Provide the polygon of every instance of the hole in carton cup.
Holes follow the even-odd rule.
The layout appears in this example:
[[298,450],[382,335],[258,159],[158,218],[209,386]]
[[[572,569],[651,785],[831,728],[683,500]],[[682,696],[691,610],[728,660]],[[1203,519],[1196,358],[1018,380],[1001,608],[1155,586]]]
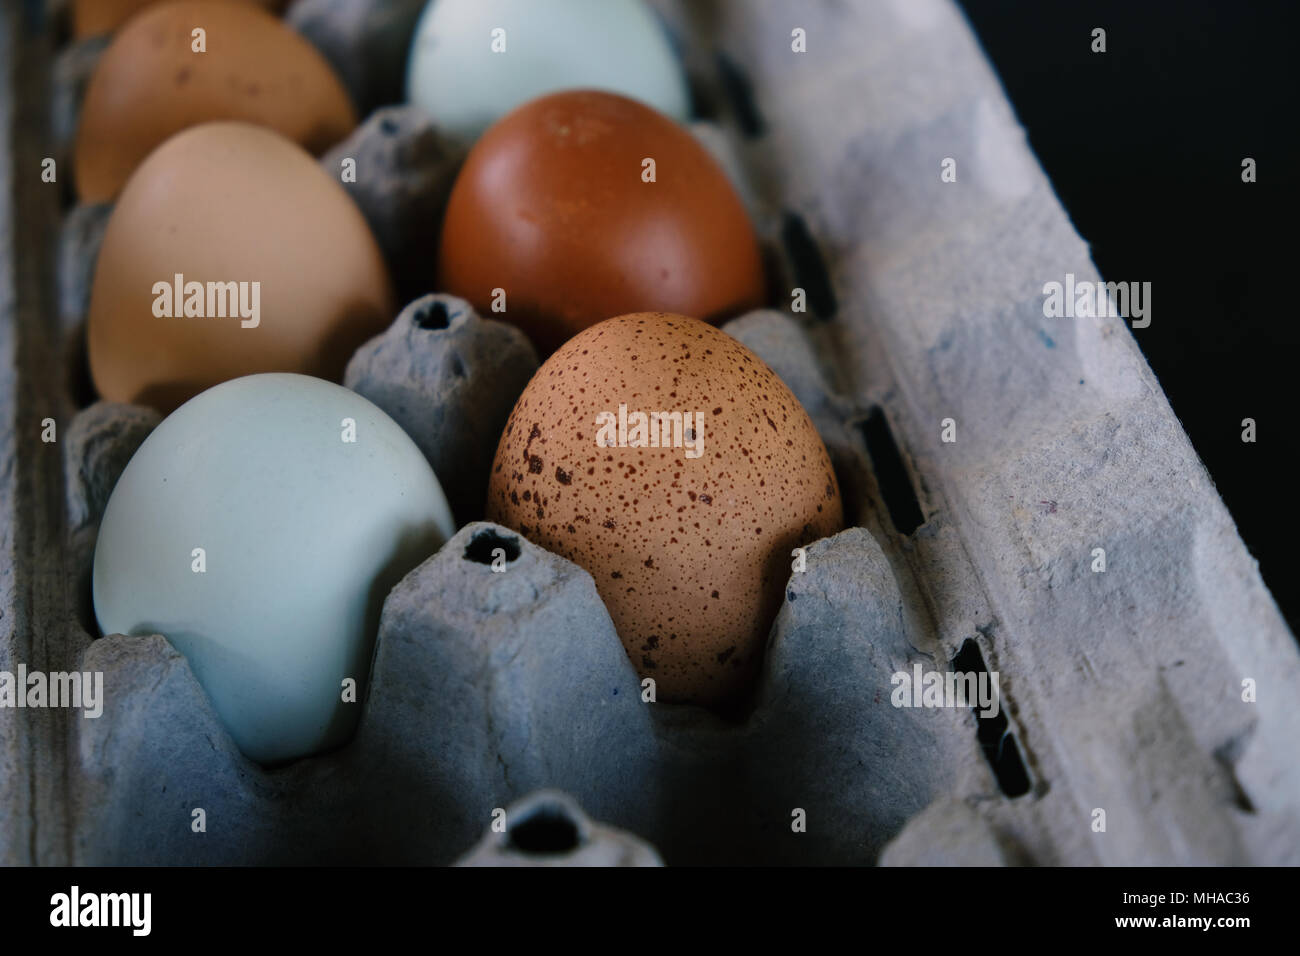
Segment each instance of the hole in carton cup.
[[440,301],[435,301],[417,310],[413,318],[414,324],[419,328],[431,331],[448,329],[450,322],[450,315],[445,304]]
[[765,280],[765,300],[769,308],[780,310],[789,302],[789,290],[791,285],[795,284],[792,279],[791,270],[786,268],[788,260],[779,243],[772,239],[760,238],[760,252]]
[[688,88],[691,106],[691,117],[697,121],[717,121],[719,115],[718,106],[704,80],[697,75],[688,74]]
[[[1011,799],[1030,792],[1031,782],[1016,739],[1010,728],[1003,702],[995,716],[984,716],[977,705],[972,708],[976,715],[978,742],[1002,792]],[[951,662],[952,669],[959,673],[981,675],[989,673],[979,646],[974,639],[967,638]]]
[[494,559],[494,550],[504,550],[506,562],[513,562],[522,555],[518,537],[504,535],[492,530],[483,530],[475,534],[465,549],[464,559],[491,566]]
[[880,494],[883,498],[892,523],[901,536],[911,535],[925,520],[909,474],[886,417],[880,407],[876,406],[859,426],[872,464]]
[[507,848],[528,855],[556,855],[570,853],[579,847],[581,839],[578,825],[561,804],[547,803],[528,811],[523,819],[509,826],[507,830]]
[[390,116],[386,116],[380,120],[380,129],[385,135],[392,136],[397,134],[400,128],[398,122]]
[[75,614],[77,622],[86,634],[93,640],[102,637],[94,607],[93,590],[93,578],[92,563],[88,564],[77,573],[75,596]]
[[765,126],[763,118],[754,100],[752,87],[748,77],[739,66],[724,53],[719,51],[716,56],[717,67],[722,88],[730,102],[738,125],[745,138],[755,138],[764,134]]
[[65,358],[68,392],[77,410],[87,408],[98,399],[91,374],[85,336],[86,330],[84,321],[69,338]]
[[808,306],[817,318],[824,321],[832,319],[837,311],[837,299],[822,255],[817,243],[802,216],[797,213],[787,211],[783,217],[781,236],[793,271],[796,284],[806,291]]

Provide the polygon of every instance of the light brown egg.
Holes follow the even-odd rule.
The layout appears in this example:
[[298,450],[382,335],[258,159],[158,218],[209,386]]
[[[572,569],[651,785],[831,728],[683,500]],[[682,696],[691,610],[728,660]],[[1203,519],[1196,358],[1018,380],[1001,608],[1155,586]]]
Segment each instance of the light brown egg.
[[[74,172],[79,196],[88,203],[112,199],[138,164],[157,146],[179,130],[204,122],[224,119],[241,120],[269,127],[317,154],[350,133],[357,119],[346,92],[330,66],[306,39],[255,5],[214,0],[182,0],[146,10],[130,20],[109,44],[88,83],[74,149]],[[194,52],[192,31],[204,29],[206,52]]]
[[[716,704],[737,698],[751,682],[791,569],[791,551],[842,528],[841,496],[827,451],[805,411],[775,373],[741,343],[703,321],[665,313],[638,313],[610,319],[585,330],[561,347],[538,371],[518,401],[498,447],[489,486],[487,517],[582,566],[591,574],[630,657],[642,677],[655,678],[659,700]],[[637,431],[635,413],[676,412],[691,416],[657,429],[658,447],[634,446],[650,435]],[[608,418],[620,419],[620,404],[627,424],[622,433]]]
[[[113,32],[137,12],[167,0],[74,0],[72,7],[72,26],[75,37],[80,38]],[[284,6],[282,0],[238,0],[238,2],[256,3],[272,12],[279,12]]]
[[[92,379],[103,399],[149,405],[166,412],[204,389],[228,379],[259,372],[298,372],[338,381],[353,350],[392,321],[393,305],[386,265],[367,224],[346,192],[304,150],[268,129],[243,123],[204,123],[178,134],[149,156],[128,182],[110,217],[96,265],[89,308],[87,338]],[[201,285],[201,296],[191,297],[190,282]],[[175,294],[175,276],[181,275],[181,296]],[[244,311],[230,306],[236,301],[247,303]]]

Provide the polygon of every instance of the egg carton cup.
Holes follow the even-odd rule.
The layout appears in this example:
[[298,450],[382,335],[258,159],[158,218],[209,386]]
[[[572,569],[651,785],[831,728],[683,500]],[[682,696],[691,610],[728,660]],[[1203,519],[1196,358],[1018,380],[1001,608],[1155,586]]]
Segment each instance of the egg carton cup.
[[[1230,518],[1121,318],[1045,319],[1043,283],[1098,278],[966,23],[949,0],[656,3],[681,43],[702,119],[695,130],[735,177],[766,244],[776,304],[802,288],[809,313],[755,312],[724,326],[771,365],[811,413],[840,475],[850,528],[809,546],[773,625],[752,710],[729,722],[692,706],[649,703],[587,572],[503,527],[472,520],[388,595],[358,733],[346,748],[267,771],[236,750],[183,658],[161,636],[95,639],[88,577],[98,517],[119,473],[158,417],[134,407],[93,403],[74,373],[87,278],[106,210],[65,208],[35,174],[62,127],[49,116],[52,39],[7,5],[0,18],[0,368],[0,670],[102,671],[105,712],[95,720],[65,709],[0,710],[0,860],[9,863],[494,863],[1268,864],[1300,862],[1300,655]],[[431,457],[454,435],[436,469],[462,522],[478,515],[496,435],[536,361],[518,335],[447,296],[418,299],[353,359],[344,382],[384,407]],[[372,114],[347,149],[368,149],[388,179],[353,191],[401,283],[419,280],[396,263],[421,236],[393,195],[437,210],[461,154],[403,108]],[[917,668],[998,674],[999,718],[961,707],[894,707],[892,675]],[[373,34],[355,27],[317,41],[357,93],[383,72]],[[957,159],[958,182],[940,181],[943,159]],[[46,418],[58,424],[58,442],[41,441]]]

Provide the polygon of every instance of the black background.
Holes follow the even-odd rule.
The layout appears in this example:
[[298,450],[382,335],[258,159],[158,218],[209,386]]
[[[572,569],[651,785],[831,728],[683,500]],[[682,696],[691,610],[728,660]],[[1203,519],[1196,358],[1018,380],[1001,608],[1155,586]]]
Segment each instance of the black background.
[[[768,870],[760,876],[766,908],[754,911],[755,885],[737,869],[679,868],[668,879],[661,870],[552,869],[542,882],[534,869],[371,869],[342,875],[332,869],[227,868],[0,869],[0,922],[10,951],[35,946],[52,951],[112,951],[141,945],[232,950],[317,949],[330,953],[380,950],[403,937],[436,951],[444,941],[487,939],[506,951],[591,945],[637,938],[660,939],[687,922],[695,939],[734,950],[751,943],[772,945],[773,933],[807,939],[810,930],[885,943],[888,951],[1040,948],[1039,942],[1067,935],[1074,942],[1131,938],[1131,945],[1186,947],[1190,942],[1255,952],[1293,926],[1293,871],[1283,868],[1078,868],[985,868],[962,875],[967,887],[927,916],[917,902],[934,895],[935,877],[931,868]],[[49,921],[53,893],[68,893],[75,883],[81,893],[152,892],[150,937],[137,938],[124,928],[52,928]],[[1249,928],[1176,929],[1116,928],[1115,917],[1248,917]],[[1152,906],[1123,902],[1124,894],[1175,892],[1248,894],[1248,903]],[[629,913],[628,899],[673,898],[666,918]]]
[[[1292,584],[1297,569],[1296,448],[1300,284],[1295,267],[1300,56],[1299,3],[1282,0],[959,0],[1001,78],[1032,146],[1105,279],[1152,282],[1151,326],[1132,331],[1212,477],[1294,634],[1300,630],[1300,601]],[[1092,29],[1106,29],[1107,53],[1092,53]],[[1256,159],[1256,183],[1241,182],[1243,158]],[[1242,421],[1257,421],[1257,443],[1242,443]]]

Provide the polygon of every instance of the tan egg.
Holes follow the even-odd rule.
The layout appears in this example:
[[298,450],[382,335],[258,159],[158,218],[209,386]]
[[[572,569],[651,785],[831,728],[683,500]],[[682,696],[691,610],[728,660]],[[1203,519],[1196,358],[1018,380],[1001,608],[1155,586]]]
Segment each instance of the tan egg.
[[[72,26],[75,37],[80,38],[112,32],[139,11],[166,0],[74,0],[72,7]],[[237,0],[243,2],[255,3],[274,12],[278,12],[285,6],[281,0]]]
[[344,190],[301,148],[267,129],[241,122],[203,124],[178,134],[150,155],[128,182],[109,219],[96,266],[90,300],[87,335],[91,373],[100,395],[107,400],[151,405],[165,413],[202,390],[228,379],[259,372],[298,372],[338,381],[353,350],[389,324],[394,308],[385,263],[364,219]]
[[490,480],[487,516],[585,568],[592,576],[631,659],[642,677],[655,678],[659,700],[717,704],[737,699],[751,683],[791,568],[791,551],[842,528],[841,496],[827,451],[804,409],[771,369],[741,343],[703,321],[665,313],[637,313],[599,322],[564,344],[536,373],[517,403],[498,448]]
[[[74,149],[74,170],[79,197],[88,203],[112,199],[137,165],[155,148],[173,134],[194,124],[223,119],[241,120],[270,127],[317,155],[348,134],[357,123],[348,95],[330,66],[306,39],[257,6],[216,0],[183,0],[148,9],[130,20],[111,42],[97,66],[87,87]],[[195,52],[193,31],[202,28],[205,52]]]

